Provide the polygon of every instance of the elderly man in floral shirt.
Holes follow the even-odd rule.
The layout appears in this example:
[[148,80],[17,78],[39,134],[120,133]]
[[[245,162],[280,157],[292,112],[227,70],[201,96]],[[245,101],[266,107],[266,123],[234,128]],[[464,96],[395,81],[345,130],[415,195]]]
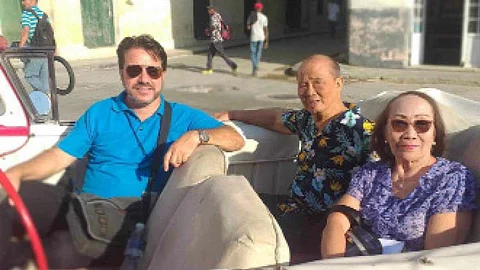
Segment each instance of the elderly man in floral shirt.
[[225,53],[223,46],[223,39],[221,34],[222,28],[223,20],[220,14],[215,10],[213,6],[209,5],[207,9],[210,16],[210,26],[206,33],[210,36],[211,42],[208,53],[207,58],[207,65],[206,69],[202,71],[202,74],[212,74],[213,72],[212,65],[213,57],[217,54],[224,59],[231,69],[233,74],[236,74],[237,68],[237,64],[230,59]]
[[341,98],[341,91],[343,87],[343,80],[338,63],[329,57],[322,55],[314,55],[304,60],[297,74],[298,94],[305,108],[298,110],[283,111],[272,109],[232,111],[215,114],[219,120],[236,120],[266,128],[284,134],[297,134],[301,142],[301,149],[298,157],[296,174],[291,187],[291,196],[286,198],[273,195],[260,194],[262,198],[277,219],[286,237],[292,253],[292,262],[301,262],[321,258],[319,253],[321,235],[326,219],[326,212],[347,190],[353,172],[365,163],[370,158],[369,139],[374,125],[360,114],[359,110],[352,104],[344,103]]

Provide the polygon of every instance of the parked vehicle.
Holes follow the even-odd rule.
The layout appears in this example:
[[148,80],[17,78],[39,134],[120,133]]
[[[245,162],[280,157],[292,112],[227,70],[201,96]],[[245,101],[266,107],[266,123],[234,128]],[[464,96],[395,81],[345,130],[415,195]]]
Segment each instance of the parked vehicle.
[[[214,147],[199,147],[188,162],[174,172],[152,213],[147,229],[148,242],[141,264],[141,269],[245,269],[261,267],[265,269],[344,269],[351,267],[358,269],[461,269],[475,269],[480,262],[480,215],[476,215],[471,239],[473,243],[433,250],[391,255],[335,259],[288,266],[290,258],[288,246],[279,226],[255,193],[286,194],[295,172],[295,160],[300,146],[296,136],[280,135],[261,128],[235,122],[230,124],[241,131],[247,142],[242,150],[226,154]],[[59,117],[57,93],[53,90],[50,97],[32,94],[32,90],[23,77],[22,58],[39,57],[49,60],[51,89],[56,89],[56,75],[53,68],[54,57],[51,51],[28,49],[9,49],[1,54],[0,61],[0,169],[4,170],[53,146],[72,129],[73,122],[62,122]],[[476,178],[480,181],[480,103],[434,89],[420,89],[438,100],[446,122],[448,137],[446,157],[463,163],[473,171]],[[375,97],[359,102],[364,114],[372,120],[396,92],[385,92]],[[62,176],[74,180],[82,178],[84,162],[80,161],[69,169],[43,181],[55,185]]]

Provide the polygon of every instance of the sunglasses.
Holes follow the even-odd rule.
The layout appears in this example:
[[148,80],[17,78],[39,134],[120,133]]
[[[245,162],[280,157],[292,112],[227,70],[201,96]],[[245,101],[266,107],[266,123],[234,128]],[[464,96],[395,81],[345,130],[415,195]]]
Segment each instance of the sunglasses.
[[[420,134],[421,133],[425,133],[429,131],[432,125],[433,121],[431,120],[415,120],[412,125],[415,131]],[[398,132],[405,132],[411,124],[409,122],[402,120],[398,119],[390,120],[393,131]]]
[[[139,76],[143,71],[144,67],[140,65],[130,65],[125,68],[127,75],[131,78],[135,78]],[[163,72],[162,67],[150,66],[145,67],[147,73],[151,79],[156,79],[160,78]]]

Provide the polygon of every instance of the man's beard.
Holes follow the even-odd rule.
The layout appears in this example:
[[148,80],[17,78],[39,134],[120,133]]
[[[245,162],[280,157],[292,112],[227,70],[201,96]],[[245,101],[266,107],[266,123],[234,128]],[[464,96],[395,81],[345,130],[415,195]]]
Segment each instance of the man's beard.
[[[126,91],[127,98],[130,102],[131,103],[130,105],[134,107],[132,108],[141,108],[145,107],[149,105],[159,98],[161,91],[155,91],[153,96],[152,99],[146,101],[142,100],[139,100],[133,95],[128,91]],[[137,88],[140,86],[144,85],[153,89],[154,89],[154,87],[148,84],[137,84],[132,88]]]

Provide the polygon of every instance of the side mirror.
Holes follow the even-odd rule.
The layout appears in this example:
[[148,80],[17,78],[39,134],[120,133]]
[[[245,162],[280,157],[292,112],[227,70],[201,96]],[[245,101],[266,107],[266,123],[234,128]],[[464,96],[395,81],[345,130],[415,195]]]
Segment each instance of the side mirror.
[[51,103],[50,99],[44,92],[40,91],[32,91],[29,95],[30,99],[36,110],[39,115],[47,115],[50,113],[51,107]]

